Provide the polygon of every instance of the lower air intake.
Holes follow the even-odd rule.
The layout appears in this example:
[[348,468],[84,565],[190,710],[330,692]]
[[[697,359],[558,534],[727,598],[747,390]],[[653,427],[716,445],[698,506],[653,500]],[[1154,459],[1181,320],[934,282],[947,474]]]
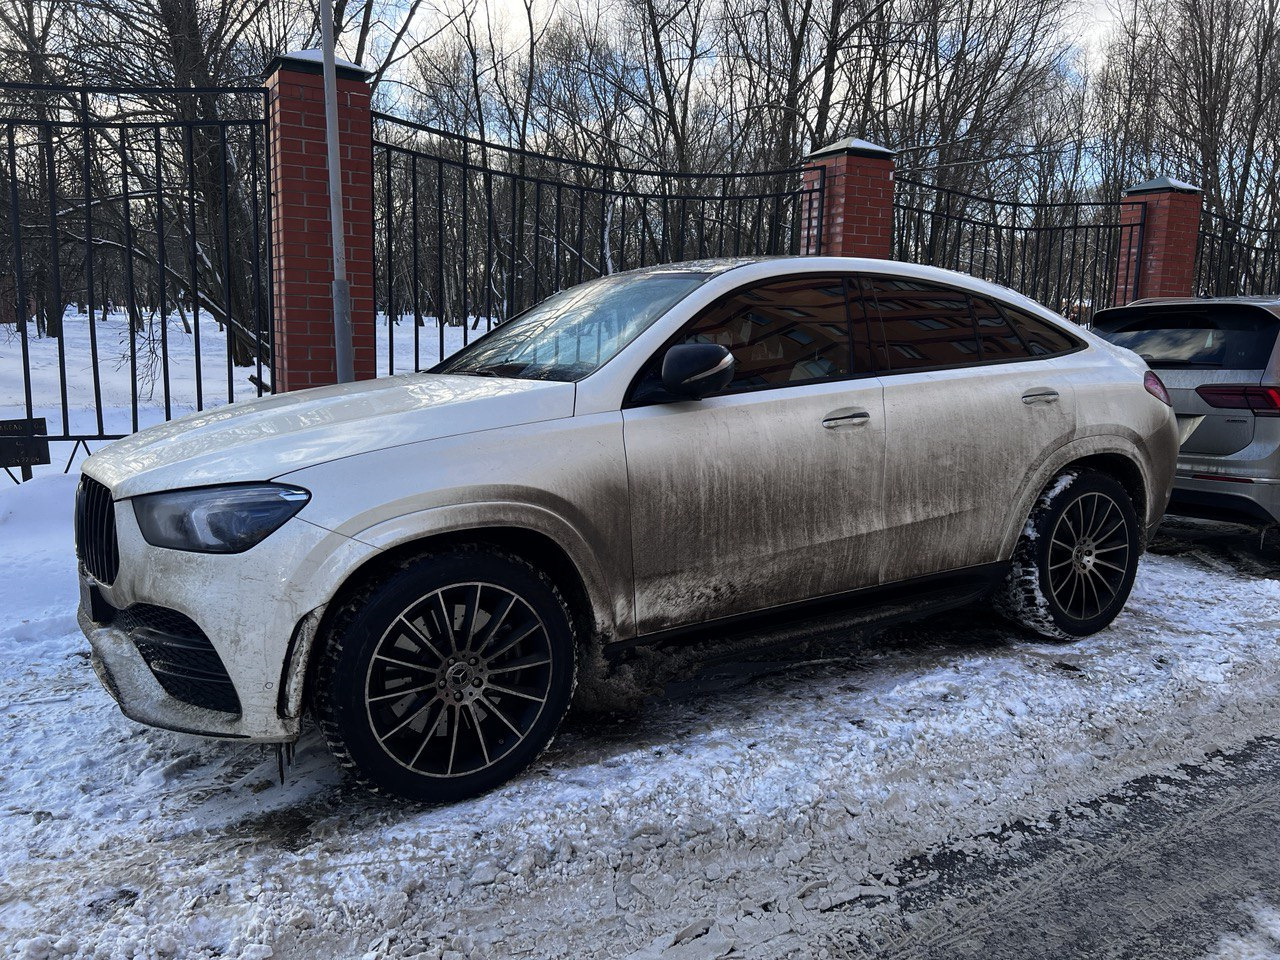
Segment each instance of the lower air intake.
[[242,711],[234,685],[213,645],[194,621],[177,611],[148,604],[135,604],[120,612],[113,624],[127,632],[161,686],[170,696],[197,707],[237,715]]

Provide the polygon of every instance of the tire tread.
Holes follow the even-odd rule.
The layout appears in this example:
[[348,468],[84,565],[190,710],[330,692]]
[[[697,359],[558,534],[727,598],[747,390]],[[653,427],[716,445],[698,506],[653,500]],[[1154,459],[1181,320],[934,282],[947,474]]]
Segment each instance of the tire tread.
[[[1040,538],[1049,535],[1047,519],[1063,497],[1081,483],[1097,478],[1115,486],[1132,512],[1132,499],[1115,478],[1105,473],[1082,467],[1069,467],[1059,473],[1038,497],[1029,515],[1015,550],[1009,573],[993,597],[994,608],[1006,619],[1046,640],[1063,643],[1081,639],[1087,633],[1077,633],[1064,629],[1057,621],[1041,586],[1042,573],[1038,556]],[[1141,554],[1144,546],[1140,520],[1135,517],[1136,523],[1133,564]],[[1113,616],[1123,609],[1122,602]],[[1098,630],[1109,624],[1108,619]]]

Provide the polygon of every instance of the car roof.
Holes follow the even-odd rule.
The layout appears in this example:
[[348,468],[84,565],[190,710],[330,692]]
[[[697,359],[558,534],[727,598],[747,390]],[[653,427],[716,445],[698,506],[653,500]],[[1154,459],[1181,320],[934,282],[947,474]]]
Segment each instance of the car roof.
[[818,255],[779,255],[705,259],[653,265],[629,271],[634,274],[697,273],[718,275],[750,266],[768,264],[776,266],[779,274],[785,273],[788,267],[802,267],[804,272],[841,271],[885,274],[935,282],[965,288],[971,292],[994,297],[1061,320],[1061,315],[1044,305],[1007,286],[956,271],[898,260]]
[[1144,298],[1110,308],[1107,310],[1120,310],[1135,307],[1160,306],[1193,306],[1224,305],[1243,305],[1261,308],[1280,315],[1280,293],[1269,295],[1214,297],[1182,297]]
[[624,272],[633,275],[650,275],[679,273],[720,274],[733,269],[771,260],[784,259],[779,257],[741,257],[727,258],[708,258],[657,264],[632,269]]

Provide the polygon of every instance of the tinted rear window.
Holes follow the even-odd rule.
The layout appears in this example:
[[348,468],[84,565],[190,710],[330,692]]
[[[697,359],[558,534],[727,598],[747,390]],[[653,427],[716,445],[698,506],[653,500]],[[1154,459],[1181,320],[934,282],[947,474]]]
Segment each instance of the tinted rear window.
[[871,277],[871,284],[880,312],[885,346],[878,351],[881,366],[893,371],[969,366],[980,361],[978,340],[965,293],[923,281],[905,278]]
[[1068,353],[1077,348],[1078,344],[1064,332],[1049,323],[1006,305],[1002,308],[1011,323],[1025,342],[1029,353],[1034,357],[1049,357]]
[[970,300],[975,318],[984,361],[1025,359],[1032,354],[1010,324],[1004,312],[993,302],[983,297],[971,295]]
[[1094,330],[1108,340],[1138,353],[1153,367],[1203,367],[1248,370],[1258,370],[1267,366],[1280,326],[1280,318],[1264,309],[1240,304],[1207,304],[1203,305],[1157,305],[1106,311],[1096,317]]

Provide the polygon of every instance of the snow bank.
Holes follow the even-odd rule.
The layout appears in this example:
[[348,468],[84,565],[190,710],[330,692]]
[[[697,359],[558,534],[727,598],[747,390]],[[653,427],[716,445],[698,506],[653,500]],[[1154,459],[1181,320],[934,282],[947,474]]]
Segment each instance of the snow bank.
[[1263,901],[1248,905],[1252,921],[1252,929],[1243,934],[1231,934],[1224,936],[1214,951],[1207,956],[1205,960],[1280,960],[1280,910]]

